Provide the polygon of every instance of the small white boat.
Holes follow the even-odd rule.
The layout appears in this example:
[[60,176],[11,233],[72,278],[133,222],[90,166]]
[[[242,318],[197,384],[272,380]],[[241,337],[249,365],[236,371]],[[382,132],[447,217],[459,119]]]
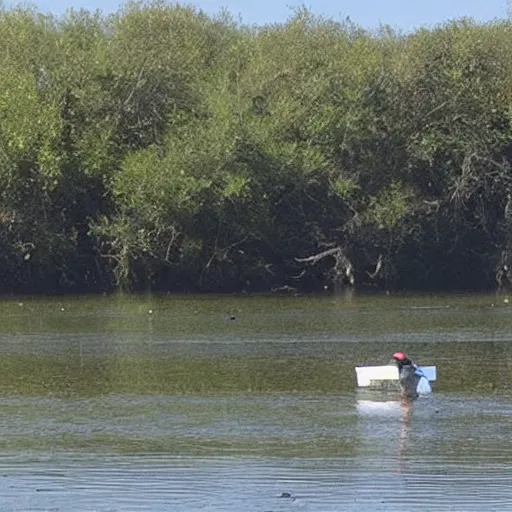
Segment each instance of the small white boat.
[[[391,384],[398,383],[399,376],[398,369],[395,365],[386,365],[384,366],[373,366],[357,367],[355,368],[357,379],[357,383],[358,387],[382,387]],[[430,382],[436,381],[436,366],[422,366],[419,367]]]

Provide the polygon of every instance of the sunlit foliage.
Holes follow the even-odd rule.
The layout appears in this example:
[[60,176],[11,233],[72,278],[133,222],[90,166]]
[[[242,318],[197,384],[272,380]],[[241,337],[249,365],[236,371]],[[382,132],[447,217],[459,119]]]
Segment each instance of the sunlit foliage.
[[296,261],[338,246],[354,267],[357,285],[411,288],[479,288],[493,285],[497,262],[512,248],[512,132],[512,21],[478,24],[466,19],[402,35],[385,27],[373,34],[350,23],[317,17],[301,8],[286,23],[252,28],[242,26],[224,12],[214,18],[185,4],[129,3],[113,16],[74,10],[59,18],[29,8],[0,10],[0,271],[4,291],[106,290],[115,286],[177,291],[188,290],[219,291],[285,289],[313,290],[336,285],[338,278],[328,257],[313,266]]

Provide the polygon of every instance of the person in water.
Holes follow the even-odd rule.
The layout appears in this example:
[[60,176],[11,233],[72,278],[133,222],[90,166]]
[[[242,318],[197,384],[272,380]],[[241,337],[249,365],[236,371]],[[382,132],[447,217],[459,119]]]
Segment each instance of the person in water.
[[431,388],[428,379],[420,368],[416,365],[402,352],[397,352],[392,356],[397,365],[399,373],[399,381],[402,392],[406,397],[415,398],[422,394],[431,393]]

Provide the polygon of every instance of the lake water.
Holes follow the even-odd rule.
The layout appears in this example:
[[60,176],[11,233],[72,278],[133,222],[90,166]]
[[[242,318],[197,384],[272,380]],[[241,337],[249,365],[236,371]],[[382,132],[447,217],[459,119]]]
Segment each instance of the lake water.
[[[0,511],[99,511],[273,511],[471,511],[512,509],[512,306],[496,296],[400,296],[356,297],[79,297],[44,299],[17,298],[0,301]],[[433,395],[405,405],[395,393],[367,392],[355,389],[355,365],[386,364],[396,350],[406,351],[417,363],[437,366],[438,378]]]

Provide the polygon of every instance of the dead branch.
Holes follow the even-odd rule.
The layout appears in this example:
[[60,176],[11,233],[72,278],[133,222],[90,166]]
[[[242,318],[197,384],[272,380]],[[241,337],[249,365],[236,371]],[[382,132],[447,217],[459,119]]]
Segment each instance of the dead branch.
[[322,252],[316,255],[311,256],[307,258],[295,258],[296,262],[315,264],[319,261],[325,257],[332,255],[334,255],[342,250],[339,246]]
[[369,271],[366,272],[371,279],[374,279],[381,273],[383,265],[383,257],[382,252],[379,256],[373,273],[367,272]]
[[175,226],[171,226],[171,235],[170,240],[168,244],[164,261],[169,262],[170,262],[170,258],[171,250],[177,238],[181,233],[177,230]]
[[509,266],[510,256],[508,250],[503,250],[501,254],[500,260],[496,268],[496,272],[495,277],[498,287],[498,293],[503,288],[508,288],[512,283],[512,273],[510,265]]
[[294,258],[297,262],[310,264],[313,265],[317,263],[324,258],[331,256],[334,258],[335,262],[334,266],[331,271],[334,279],[335,280],[347,283],[352,287],[355,283],[355,279],[353,265],[347,257],[341,247],[337,246],[306,258]]
[[297,289],[293,287],[286,285],[284,285],[284,286],[272,288],[271,291],[273,293],[297,293]]

